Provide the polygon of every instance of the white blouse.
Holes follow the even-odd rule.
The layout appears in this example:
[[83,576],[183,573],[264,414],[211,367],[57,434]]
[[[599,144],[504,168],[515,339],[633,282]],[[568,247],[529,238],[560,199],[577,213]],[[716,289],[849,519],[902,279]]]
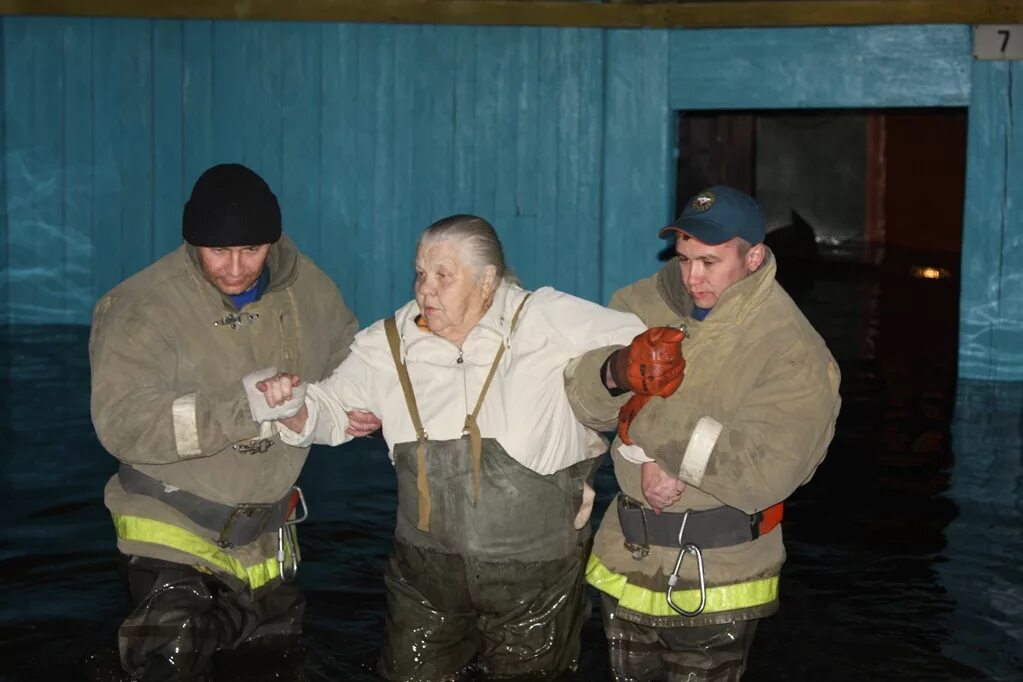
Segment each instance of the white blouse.
[[[565,393],[563,371],[569,361],[587,351],[609,345],[626,345],[646,329],[637,316],[613,310],[545,286],[532,293],[520,314],[514,334],[509,327],[516,310],[528,292],[516,285],[503,284],[497,289],[493,305],[465,338],[461,347],[416,325],[419,309],[414,299],[394,314],[401,339],[401,355],[407,366],[423,425],[429,440],[460,439],[467,412],[473,411],[500,344],[507,346],[477,419],[483,438],[495,438],[510,456],[539,474],[549,474],[584,460],[594,435],[575,419]],[[303,431],[297,434],[281,425],[281,438],[290,444],[304,446],[313,442],[336,445],[352,439],[345,432],[348,425],[346,410],[359,409],[371,411],[381,419],[392,462],[395,443],[415,442],[416,436],[381,320],[355,335],[350,354],[325,380],[310,385],[306,396],[309,418]]]

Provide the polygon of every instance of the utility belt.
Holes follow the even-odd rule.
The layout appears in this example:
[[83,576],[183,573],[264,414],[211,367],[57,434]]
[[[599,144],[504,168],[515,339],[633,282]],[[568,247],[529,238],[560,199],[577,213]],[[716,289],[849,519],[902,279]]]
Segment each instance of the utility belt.
[[783,514],[783,503],[779,503],[751,516],[736,508],[725,506],[699,511],[691,511],[683,513],[665,512],[654,514],[639,502],[621,493],[618,497],[618,515],[627,548],[638,558],[647,555],[650,546],[678,548],[690,544],[705,550],[737,545],[754,540],[770,531],[781,522]]
[[[243,546],[252,542],[265,533],[276,531],[281,535],[284,527],[303,522],[308,515],[308,510],[300,488],[294,486],[286,495],[276,502],[263,504],[247,503],[232,506],[211,501],[182,489],[172,488],[132,467],[122,463],[119,468],[118,477],[123,489],[132,494],[145,495],[161,501],[184,515],[196,524],[217,534],[217,544],[223,548]],[[302,513],[295,518],[291,518],[300,504]]]
[[[702,613],[706,603],[706,586],[702,550],[738,545],[754,540],[777,527],[783,519],[783,502],[751,515],[732,507],[724,506],[698,511],[652,513],[639,502],[621,493],[618,497],[618,517],[625,540],[624,545],[632,554],[634,559],[639,560],[648,555],[650,546],[678,548],[679,552],[672,574],[668,577],[667,600],[670,607],[681,615],[693,617]],[[675,604],[672,597],[683,561],[687,554],[692,554],[697,562],[697,573],[699,581],[700,603],[694,611],[688,611]]]

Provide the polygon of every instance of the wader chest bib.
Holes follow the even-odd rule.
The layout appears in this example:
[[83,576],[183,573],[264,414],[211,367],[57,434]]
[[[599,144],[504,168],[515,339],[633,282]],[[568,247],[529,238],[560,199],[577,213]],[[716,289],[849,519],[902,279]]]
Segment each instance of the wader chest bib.
[[[590,459],[549,475],[538,474],[512,458],[495,438],[481,438],[475,421],[505,351],[505,343],[499,348],[472,413],[467,416],[463,438],[451,440],[430,440],[422,424],[407,369],[401,360],[396,322],[391,317],[384,324],[418,441],[395,444],[393,454],[398,483],[397,540],[445,554],[467,555],[486,560],[509,558],[525,561],[541,561],[565,557],[578,547],[580,532],[574,529],[573,520],[582,502],[583,486],[600,462]],[[516,311],[511,324],[512,335],[528,296]]]
[[[453,440],[430,440],[422,424],[406,368],[401,359],[397,327],[392,317],[384,325],[418,440],[396,444],[393,451],[398,487],[396,545],[388,575],[388,630],[379,670],[387,679],[428,680],[455,672],[477,656],[485,670],[501,675],[525,671],[541,674],[562,671],[577,661],[580,628],[590,612],[582,575],[590,537],[589,524],[577,531],[572,524],[583,500],[583,488],[600,462],[592,458],[547,476],[536,473],[510,456],[495,438],[481,438],[475,420],[506,348],[503,340],[472,414],[467,415],[464,436]],[[511,324],[512,333],[522,309],[521,304]]]

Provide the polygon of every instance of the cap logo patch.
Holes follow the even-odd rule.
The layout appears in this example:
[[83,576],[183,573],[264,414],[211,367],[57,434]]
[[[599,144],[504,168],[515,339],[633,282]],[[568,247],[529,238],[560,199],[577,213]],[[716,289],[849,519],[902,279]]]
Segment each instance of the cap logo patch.
[[708,191],[699,194],[692,200],[691,205],[694,211],[702,213],[710,209],[715,204],[715,197],[713,193]]

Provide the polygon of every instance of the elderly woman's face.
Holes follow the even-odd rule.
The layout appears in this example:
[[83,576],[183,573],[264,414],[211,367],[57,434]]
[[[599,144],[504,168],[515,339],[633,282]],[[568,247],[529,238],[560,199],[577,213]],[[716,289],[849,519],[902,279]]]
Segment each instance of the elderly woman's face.
[[420,310],[430,330],[434,333],[459,345],[466,335],[485,313],[487,298],[490,292],[492,274],[489,270],[483,282],[475,278],[471,268],[463,262],[462,251],[457,245],[444,242],[436,242],[419,249],[416,258],[416,278],[415,291]]

